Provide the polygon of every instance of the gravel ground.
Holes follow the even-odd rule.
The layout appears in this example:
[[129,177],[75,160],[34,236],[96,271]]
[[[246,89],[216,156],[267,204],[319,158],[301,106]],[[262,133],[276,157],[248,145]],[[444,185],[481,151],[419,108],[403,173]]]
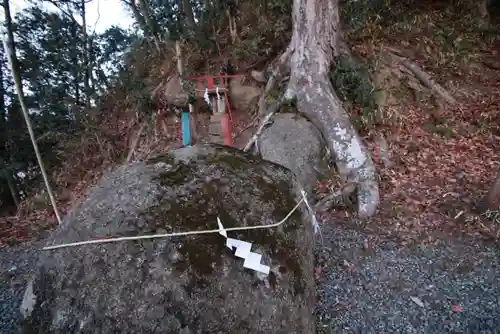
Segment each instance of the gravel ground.
[[37,247],[40,243],[27,243],[0,249],[0,334],[19,333],[19,322],[18,311],[24,292],[27,280],[30,274],[31,269],[35,266],[38,252]]
[[370,240],[372,236],[331,224],[322,228],[324,240],[323,250],[318,252],[318,261],[324,261],[323,268],[318,280],[319,304],[317,310],[320,333],[500,333],[500,248],[496,245],[481,244],[476,241],[452,240],[442,240],[432,246],[403,246],[390,242],[378,242],[373,245],[365,245],[365,240]]
[[[340,226],[323,224],[322,231],[324,242],[318,251],[318,260],[323,269],[318,275],[319,302],[317,311],[320,333],[500,333],[500,247],[493,245],[487,245],[472,241],[442,240],[435,246],[422,247],[416,246],[402,246],[392,242],[382,241],[367,246],[364,241],[371,240],[372,236]],[[39,242],[0,249],[0,334],[17,333],[19,326],[17,314],[28,275],[36,260]]]

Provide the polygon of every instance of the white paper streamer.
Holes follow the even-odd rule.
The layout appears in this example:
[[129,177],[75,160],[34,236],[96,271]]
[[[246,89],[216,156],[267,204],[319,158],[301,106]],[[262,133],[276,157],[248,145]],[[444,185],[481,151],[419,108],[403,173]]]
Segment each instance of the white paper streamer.
[[315,234],[318,233],[319,229],[319,225],[314,212],[312,208],[309,204],[307,198],[306,193],[302,188],[301,192],[303,199],[312,218],[313,228],[314,226],[314,232]]
[[246,268],[263,273],[267,275],[270,271],[270,267],[265,265],[261,264],[262,255],[257,253],[251,252],[252,243],[231,238],[227,238],[227,233],[223,226],[219,217],[217,217],[217,222],[219,229],[219,233],[226,238],[226,246],[232,250],[236,248],[235,256],[245,259],[243,265]]
[[218,101],[219,99],[220,101],[221,97],[219,93],[219,88],[217,85],[216,89],[216,93]]
[[210,105],[210,101],[208,92],[208,88],[206,88],[205,91],[204,95],[204,99],[208,105]]

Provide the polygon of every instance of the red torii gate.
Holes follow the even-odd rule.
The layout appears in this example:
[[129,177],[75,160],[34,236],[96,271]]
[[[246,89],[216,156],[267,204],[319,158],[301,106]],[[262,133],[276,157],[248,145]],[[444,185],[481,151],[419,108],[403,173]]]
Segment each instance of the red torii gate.
[[[214,116],[218,114],[217,106],[218,102],[215,93],[223,94],[226,106],[226,112],[220,116],[221,127],[224,140],[224,145],[232,146],[232,113],[228,93],[228,79],[244,77],[244,75],[206,75],[202,76],[191,76],[183,77],[184,80],[192,81],[196,81],[195,90],[195,96],[200,97],[200,93],[204,94],[205,92],[212,96],[211,102],[212,106],[212,111]],[[216,79],[221,82],[216,83]]]

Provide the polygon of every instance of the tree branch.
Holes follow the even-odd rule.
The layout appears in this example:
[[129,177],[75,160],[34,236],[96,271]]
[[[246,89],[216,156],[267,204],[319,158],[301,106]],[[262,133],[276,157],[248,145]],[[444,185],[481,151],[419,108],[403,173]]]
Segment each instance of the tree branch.
[[273,89],[276,84],[277,80],[283,77],[285,73],[290,71],[290,58],[293,52],[293,48],[289,47],[287,49],[280,57],[268,80],[264,90],[259,100],[259,111],[258,115],[263,116],[267,106],[267,96],[272,89]]
[[396,48],[386,46],[384,48],[394,55],[400,60],[404,67],[414,74],[419,80],[435,94],[441,97],[449,103],[452,104],[456,104],[456,99],[445,89],[440,85],[433,80],[431,76],[422,69],[414,62],[409,59],[411,55],[409,51],[403,51]]
[[430,75],[423,71],[417,64],[406,59],[402,61],[402,64],[408,69],[426,86],[449,103],[454,104],[456,103],[456,99],[445,89],[440,85],[433,80]]
[[266,114],[258,128],[256,132],[245,146],[243,150],[245,152],[249,151],[251,147],[252,147],[254,143],[255,145],[258,138],[261,134],[262,132],[269,123],[272,117],[279,109],[283,101],[283,98],[278,101],[274,103],[267,109]]
[[75,19],[75,18],[70,12],[63,8],[62,7],[57,1],[51,0],[44,0],[46,1],[54,6],[61,11],[62,14],[66,16],[74,23],[81,27],[83,26]]

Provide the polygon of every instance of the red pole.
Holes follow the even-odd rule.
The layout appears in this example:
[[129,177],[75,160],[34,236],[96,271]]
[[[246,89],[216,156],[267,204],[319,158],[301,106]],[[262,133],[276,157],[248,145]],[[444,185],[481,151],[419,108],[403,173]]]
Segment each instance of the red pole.
[[231,121],[228,113],[223,113],[221,116],[221,123],[222,133],[224,140],[224,145],[228,146],[232,146],[232,136]]

